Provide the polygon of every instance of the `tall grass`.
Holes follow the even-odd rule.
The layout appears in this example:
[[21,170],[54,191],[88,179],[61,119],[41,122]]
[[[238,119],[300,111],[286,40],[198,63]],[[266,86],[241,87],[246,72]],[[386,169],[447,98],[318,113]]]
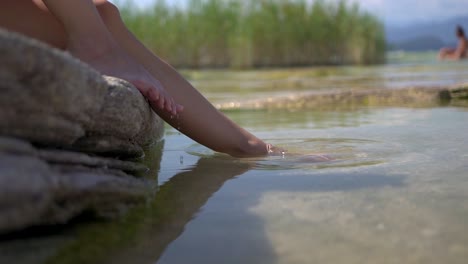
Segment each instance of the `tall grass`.
[[315,65],[367,64],[383,62],[386,48],[383,25],[376,17],[360,10],[357,4],[351,5],[344,0],[332,3],[319,0],[309,3],[304,0],[188,0],[185,6],[174,6],[163,0],[157,0],[149,7],[139,11],[128,4],[121,8],[122,16],[128,26],[142,41],[159,55],[178,67],[231,67],[236,68]]

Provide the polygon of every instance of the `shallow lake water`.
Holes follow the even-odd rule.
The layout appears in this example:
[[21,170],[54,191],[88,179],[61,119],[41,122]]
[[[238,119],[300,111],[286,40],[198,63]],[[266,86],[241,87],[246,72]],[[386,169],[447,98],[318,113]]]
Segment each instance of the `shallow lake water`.
[[[186,225],[182,234],[168,246],[157,263],[465,263],[468,258],[468,124],[468,109],[446,107],[423,109],[387,108],[383,109],[361,109],[349,112],[323,112],[305,111],[287,114],[275,112],[237,113],[231,114],[236,120],[269,141],[301,155],[297,156],[286,153],[284,157],[274,157],[246,160],[236,160],[210,154],[209,150],[187,141],[184,145],[178,135],[169,133],[166,143],[168,147],[163,158],[167,171],[163,167],[160,175],[161,185],[171,183],[171,173],[178,171],[196,172],[202,162],[210,162],[215,174],[225,178],[224,185],[214,192]],[[323,162],[312,162],[307,154],[329,154],[335,160]],[[263,121],[253,123],[251,119]]]
[[[146,156],[152,170],[148,178],[158,185],[155,196],[144,205],[129,211],[125,217],[116,221],[83,223],[50,236],[46,241],[37,242],[31,237],[23,248],[10,244],[10,258],[19,263],[38,263],[31,260],[49,263],[299,263],[467,263],[468,252],[468,108],[451,104],[420,108],[398,107],[341,106],[334,109],[242,109],[243,100],[288,96],[295,93],[351,89],[396,89],[411,86],[428,86],[449,85],[468,81],[468,63],[439,63],[430,59],[401,60],[398,54],[393,54],[389,65],[366,67],[337,67],[239,72],[219,71],[187,72],[183,73],[216,105],[239,105],[237,109],[223,111],[242,126],[264,140],[287,150],[284,156],[238,159],[215,153],[168,127],[164,141]],[[330,157],[329,161],[316,161],[321,154]],[[22,253],[36,251],[36,258]],[[153,151],[156,156],[162,154],[161,160],[152,158]]]

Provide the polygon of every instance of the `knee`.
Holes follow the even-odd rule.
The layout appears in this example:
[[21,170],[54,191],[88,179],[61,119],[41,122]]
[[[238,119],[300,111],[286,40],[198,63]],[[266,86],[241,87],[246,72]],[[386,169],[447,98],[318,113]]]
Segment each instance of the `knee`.
[[97,3],[96,2],[96,7],[101,17],[106,24],[113,21],[120,20],[121,20],[120,13],[119,9],[113,4],[107,1],[101,1]]

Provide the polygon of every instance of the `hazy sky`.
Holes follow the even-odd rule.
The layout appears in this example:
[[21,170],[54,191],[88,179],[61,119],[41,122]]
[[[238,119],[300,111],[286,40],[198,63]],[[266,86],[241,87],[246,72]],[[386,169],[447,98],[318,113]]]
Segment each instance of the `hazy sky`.
[[[468,15],[468,0],[347,0],[350,1],[358,2],[363,9],[370,11],[383,19],[388,25],[402,25],[410,23],[431,21],[438,20],[443,20],[455,16],[464,15]],[[155,0],[131,0],[141,6],[143,6]],[[186,0],[166,0],[167,2],[174,3],[182,3]],[[329,0],[333,2],[337,0]]]

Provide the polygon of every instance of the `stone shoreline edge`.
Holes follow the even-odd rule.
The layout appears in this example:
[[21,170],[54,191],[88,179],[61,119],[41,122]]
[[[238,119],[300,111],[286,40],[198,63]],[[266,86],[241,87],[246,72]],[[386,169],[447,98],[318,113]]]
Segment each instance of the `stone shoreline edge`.
[[303,92],[293,96],[272,98],[239,102],[218,103],[216,107],[221,110],[240,110],[303,109],[348,110],[363,107],[431,107],[443,105],[468,106],[468,83],[461,83],[455,85],[445,86],[423,87],[410,87],[390,89],[384,89],[380,88],[363,90],[335,91],[317,92]]

